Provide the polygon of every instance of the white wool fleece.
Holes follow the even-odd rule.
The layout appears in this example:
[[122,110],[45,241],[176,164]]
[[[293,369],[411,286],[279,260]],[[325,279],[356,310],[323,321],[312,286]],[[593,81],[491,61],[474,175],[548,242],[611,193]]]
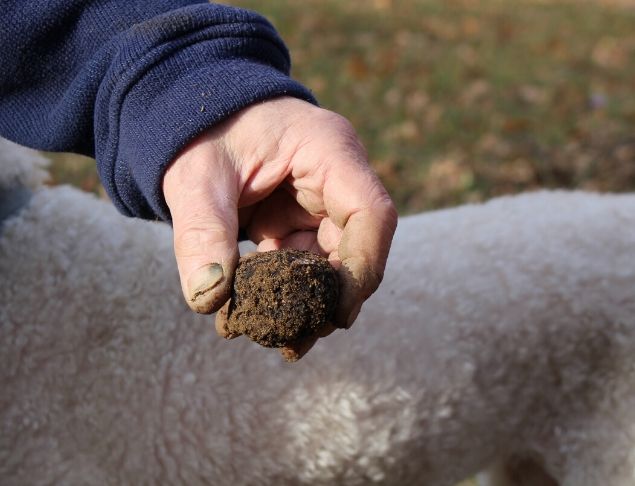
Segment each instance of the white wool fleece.
[[[537,193],[405,218],[400,220],[384,281],[351,330],[337,332],[322,341],[299,363],[285,363],[275,351],[261,348],[242,337],[228,342],[214,335],[212,317],[193,315],[182,301],[168,226],[123,219],[111,206],[72,188],[37,189],[27,207],[3,224],[0,238],[0,485],[51,484],[80,485],[405,485],[448,486],[496,462],[491,484],[554,484],[541,482],[514,482],[512,461],[529,458],[566,486],[633,485],[635,471],[635,197],[578,193]],[[0,155],[0,170],[13,159],[6,145]]]
[[4,139],[0,138],[0,191],[19,186],[29,189],[34,189],[41,186],[43,182],[47,180],[49,176],[45,168],[49,165],[49,161],[37,152],[20,146]]

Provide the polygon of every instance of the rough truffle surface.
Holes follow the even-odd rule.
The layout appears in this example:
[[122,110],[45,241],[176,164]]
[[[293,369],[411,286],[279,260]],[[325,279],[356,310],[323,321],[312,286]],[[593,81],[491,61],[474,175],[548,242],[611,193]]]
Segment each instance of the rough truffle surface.
[[231,300],[229,306],[226,326],[231,334],[244,334],[254,341],[266,347],[281,347],[315,333],[332,319],[338,299],[338,282],[336,272],[326,258],[307,251],[285,249],[253,254],[240,259],[235,275]]

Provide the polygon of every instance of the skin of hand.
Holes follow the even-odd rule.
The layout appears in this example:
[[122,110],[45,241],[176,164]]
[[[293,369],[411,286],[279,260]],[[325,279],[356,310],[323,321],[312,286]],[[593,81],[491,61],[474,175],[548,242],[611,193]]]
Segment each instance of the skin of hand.
[[198,137],[180,152],[163,176],[163,192],[173,220],[175,253],[184,295],[192,310],[202,313],[217,312],[216,329],[222,337],[230,337],[225,328],[227,307],[234,272],[239,258],[237,239],[239,227],[245,229],[249,238],[263,251],[289,247],[313,251],[326,256],[337,271],[340,282],[340,297],[334,320],[321,334],[281,349],[286,360],[297,360],[311,348],[318,338],[328,335],[337,327],[348,328],[356,318],[364,301],[373,293],[381,282],[392,239],[397,223],[397,212],[388,194],[368,164],[366,152],[349,122],[339,115],[294,98],[282,97],[249,106]]

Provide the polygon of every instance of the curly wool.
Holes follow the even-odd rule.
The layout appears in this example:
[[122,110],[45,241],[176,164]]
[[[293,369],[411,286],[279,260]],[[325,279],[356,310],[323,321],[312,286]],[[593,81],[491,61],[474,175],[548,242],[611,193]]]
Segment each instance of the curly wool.
[[[547,474],[564,486],[633,485],[635,471],[635,197],[581,193],[540,192],[401,219],[382,286],[364,307],[354,328],[326,337],[300,363],[285,364],[278,354],[240,338],[227,342],[215,336],[209,317],[194,315],[182,303],[169,226],[120,218],[110,205],[69,187],[35,189],[29,204],[0,228],[0,480],[2,484],[132,485],[157,484],[397,485],[414,484],[448,486],[492,465],[490,472],[480,477],[484,485],[550,485]],[[20,148],[2,141],[0,145],[0,188],[10,173],[28,175],[39,163]]]

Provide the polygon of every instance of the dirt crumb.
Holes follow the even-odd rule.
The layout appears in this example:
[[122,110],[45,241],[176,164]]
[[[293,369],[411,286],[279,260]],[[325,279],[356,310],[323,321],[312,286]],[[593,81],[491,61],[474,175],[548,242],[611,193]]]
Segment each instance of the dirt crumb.
[[332,319],[338,299],[338,285],[337,274],[326,258],[307,251],[286,249],[253,254],[240,259],[235,275],[232,293],[227,316],[227,327],[230,333],[247,335],[251,339],[265,347],[282,347],[315,333]]

